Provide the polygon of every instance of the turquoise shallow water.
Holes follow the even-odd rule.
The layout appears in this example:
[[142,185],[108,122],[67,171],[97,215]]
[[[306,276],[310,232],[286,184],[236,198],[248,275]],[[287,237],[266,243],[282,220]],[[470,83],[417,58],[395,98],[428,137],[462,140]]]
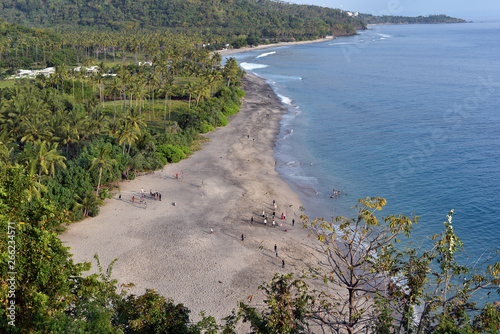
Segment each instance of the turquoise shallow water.
[[[389,201],[383,214],[401,213],[421,216],[412,238],[420,238],[441,232],[447,213],[454,208],[454,229],[472,256],[500,245],[500,56],[500,22],[466,24],[374,26],[356,36],[339,38],[328,42],[276,48],[237,54],[236,58],[243,68],[266,79],[289,109],[289,114],[284,116],[275,150],[276,159],[280,162],[278,170],[284,179],[298,192],[307,211],[315,218],[349,214],[349,209],[360,197],[381,196]],[[343,191],[336,199],[329,198],[334,188]]]

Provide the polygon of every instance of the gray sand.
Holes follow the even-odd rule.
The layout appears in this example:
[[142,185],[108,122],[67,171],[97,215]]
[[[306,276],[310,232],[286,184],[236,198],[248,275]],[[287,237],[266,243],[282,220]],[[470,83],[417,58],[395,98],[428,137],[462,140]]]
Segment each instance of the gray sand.
[[[279,121],[286,110],[265,81],[252,75],[246,75],[243,81],[247,95],[239,113],[231,117],[229,125],[207,134],[210,139],[202,149],[180,163],[166,165],[163,170],[121,183],[122,201],[116,193],[101,209],[100,215],[71,225],[60,237],[64,244],[70,247],[76,262],[91,261],[95,267],[93,256],[97,252],[105,268],[114,258],[119,258],[111,275],[122,283],[134,282],[135,286],[130,293],[143,294],[146,288],[154,289],[163,296],[173,298],[175,303],[182,303],[192,311],[191,319],[196,321],[201,310],[219,320],[231,314],[231,310],[237,307],[237,302],[251,295],[258,295],[253,302],[263,301],[257,287],[265,281],[270,281],[275,273],[300,272],[316,262],[308,233],[300,226],[299,198],[274,170],[273,148],[279,129]],[[262,210],[271,216],[273,199],[277,202],[277,227],[271,227],[271,217],[266,227],[262,222]],[[155,201],[149,194],[150,189],[162,193],[162,201]],[[146,194],[147,208],[139,202],[142,187]],[[182,172],[184,177],[180,180],[174,179],[173,172]],[[274,252],[274,243],[278,246],[279,259]],[[281,269],[282,259],[286,261],[286,269]],[[286,221],[280,221],[282,211],[286,216]],[[295,227],[290,226],[294,217]],[[249,222],[253,215],[254,223]],[[132,203],[132,196],[137,199]],[[243,233],[245,240],[240,240]]]

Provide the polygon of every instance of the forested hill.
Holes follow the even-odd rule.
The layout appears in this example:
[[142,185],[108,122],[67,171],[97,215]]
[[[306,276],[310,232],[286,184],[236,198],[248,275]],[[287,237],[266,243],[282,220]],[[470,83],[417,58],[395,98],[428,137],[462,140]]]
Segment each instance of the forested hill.
[[431,23],[465,23],[465,20],[441,14],[442,15],[433,15],[412,17],[400,16],[374,16],[370,14],[359,14],[359,18],[367,24],[408,24]]
[[266,38],[274,38],[285,35],[300,39],[312,38],[333,34],[337,35],[354,34],[356,29],[362,29],[366,27],[359,18],[351,17],[337,9],[314,6],[291,4],[279,1],[261,0],[86,0],[77,1],[66,0],[3,0],[0,4],[0,17],[8,21],[33,27],[50,27],[56,30],[86,27],[114,30],[121,30],[125,28],[151,28],[166,27],[178,30],[194,28],[208,30],[215,35],[254,35]]

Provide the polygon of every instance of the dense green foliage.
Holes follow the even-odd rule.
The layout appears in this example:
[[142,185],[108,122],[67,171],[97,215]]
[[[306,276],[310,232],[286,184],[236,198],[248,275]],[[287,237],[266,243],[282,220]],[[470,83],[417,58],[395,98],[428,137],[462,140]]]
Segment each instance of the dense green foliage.
[[229,42],[237,47],[259,43],[266,40],[275,41],[312,39],[329,35],[337,35],[354,34],[356,30],[365,28],[364,24],[358,19],[349,16],[337,9],[293,4],[278,1],[262,0],[212,0],[208,1],[194,0],[132,1],[111,0],[106,2],[91,0],[76,2],[67,0],[49,1],[36,0],[27,2],[22,0],[7,0],[0,5],[0,18],[32,27],[50,27],[60,31],[76,30],[80,31],[85,28],[113,31],[143,29],[154,31],[167,29],[171,32],[182,33],[186,35],[198,35],[200,43],[222,46]]
[[51,66],[58,64],[68,56],[74,58],[71,51],[64,52],[61,48],[53,46],[61,45],[63,39],[59,34],[39,29],[28,28],[24,26],[16,24],[10,24],[0,19],[0,69],[4,68],[13,70],[20,68],[31,68],[34,63],[42,62],[46,65]]
[[[117,66],[108,69],[101,62],[98,72],[87,74],[83,71],[74,71],[61,66],[49,77],[41,75],[35,79],[17,80],[12,87],[0,89],[0,162],[6,165],[16,163],[25,167],[25,173],[36,178],[43,197],[51,201],[56,208],[69,213],[75,220],[97,215],[102,201],[116,185],[117,181],[134,178],[136,173],[159,169],[168,163],[181,161],[191,153],[190,147],[198,140],[199,134],[227,124],[226,116],[238,112],[244,92],[238,88],[242,72],[232,58],[223,68],[218,54],[210,55],[205,49],[192,49],[179,54],[173,60],[164,52],[158,55],[162,61],[153,66]],[[111,72],[117,76],[103,76]]]
[[456,18],[441,14],[442,15],[433,15],[413,17],[384,15],[382,16],[376,16],[369,14],[359,14],[360,19],[367,24],[401,24],[438,23],[465,23],[466,21],[462,19]]

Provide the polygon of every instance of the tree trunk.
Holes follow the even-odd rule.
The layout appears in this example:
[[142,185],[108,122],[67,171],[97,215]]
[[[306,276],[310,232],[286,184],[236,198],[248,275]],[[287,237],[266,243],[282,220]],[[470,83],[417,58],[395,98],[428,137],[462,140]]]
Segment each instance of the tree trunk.
[[166,131],[166,112],[167,108],[168,96],[169,95],[165,94],[165,100],[164,115],[164,131]]
[[155,106],[155,91],[153,88],[153,93],[152,100],[153,108],[152,106],[153,110],[153,122],[155,119],[155,108],[154,110]]
[[97,191],[97,197],[99,194],[99,190],[101,181],[102,171],[102,167],[100,167],[99,170],[99,177]]
[[170,96],[169,107],[169,127],[171,124],[171,98]]

